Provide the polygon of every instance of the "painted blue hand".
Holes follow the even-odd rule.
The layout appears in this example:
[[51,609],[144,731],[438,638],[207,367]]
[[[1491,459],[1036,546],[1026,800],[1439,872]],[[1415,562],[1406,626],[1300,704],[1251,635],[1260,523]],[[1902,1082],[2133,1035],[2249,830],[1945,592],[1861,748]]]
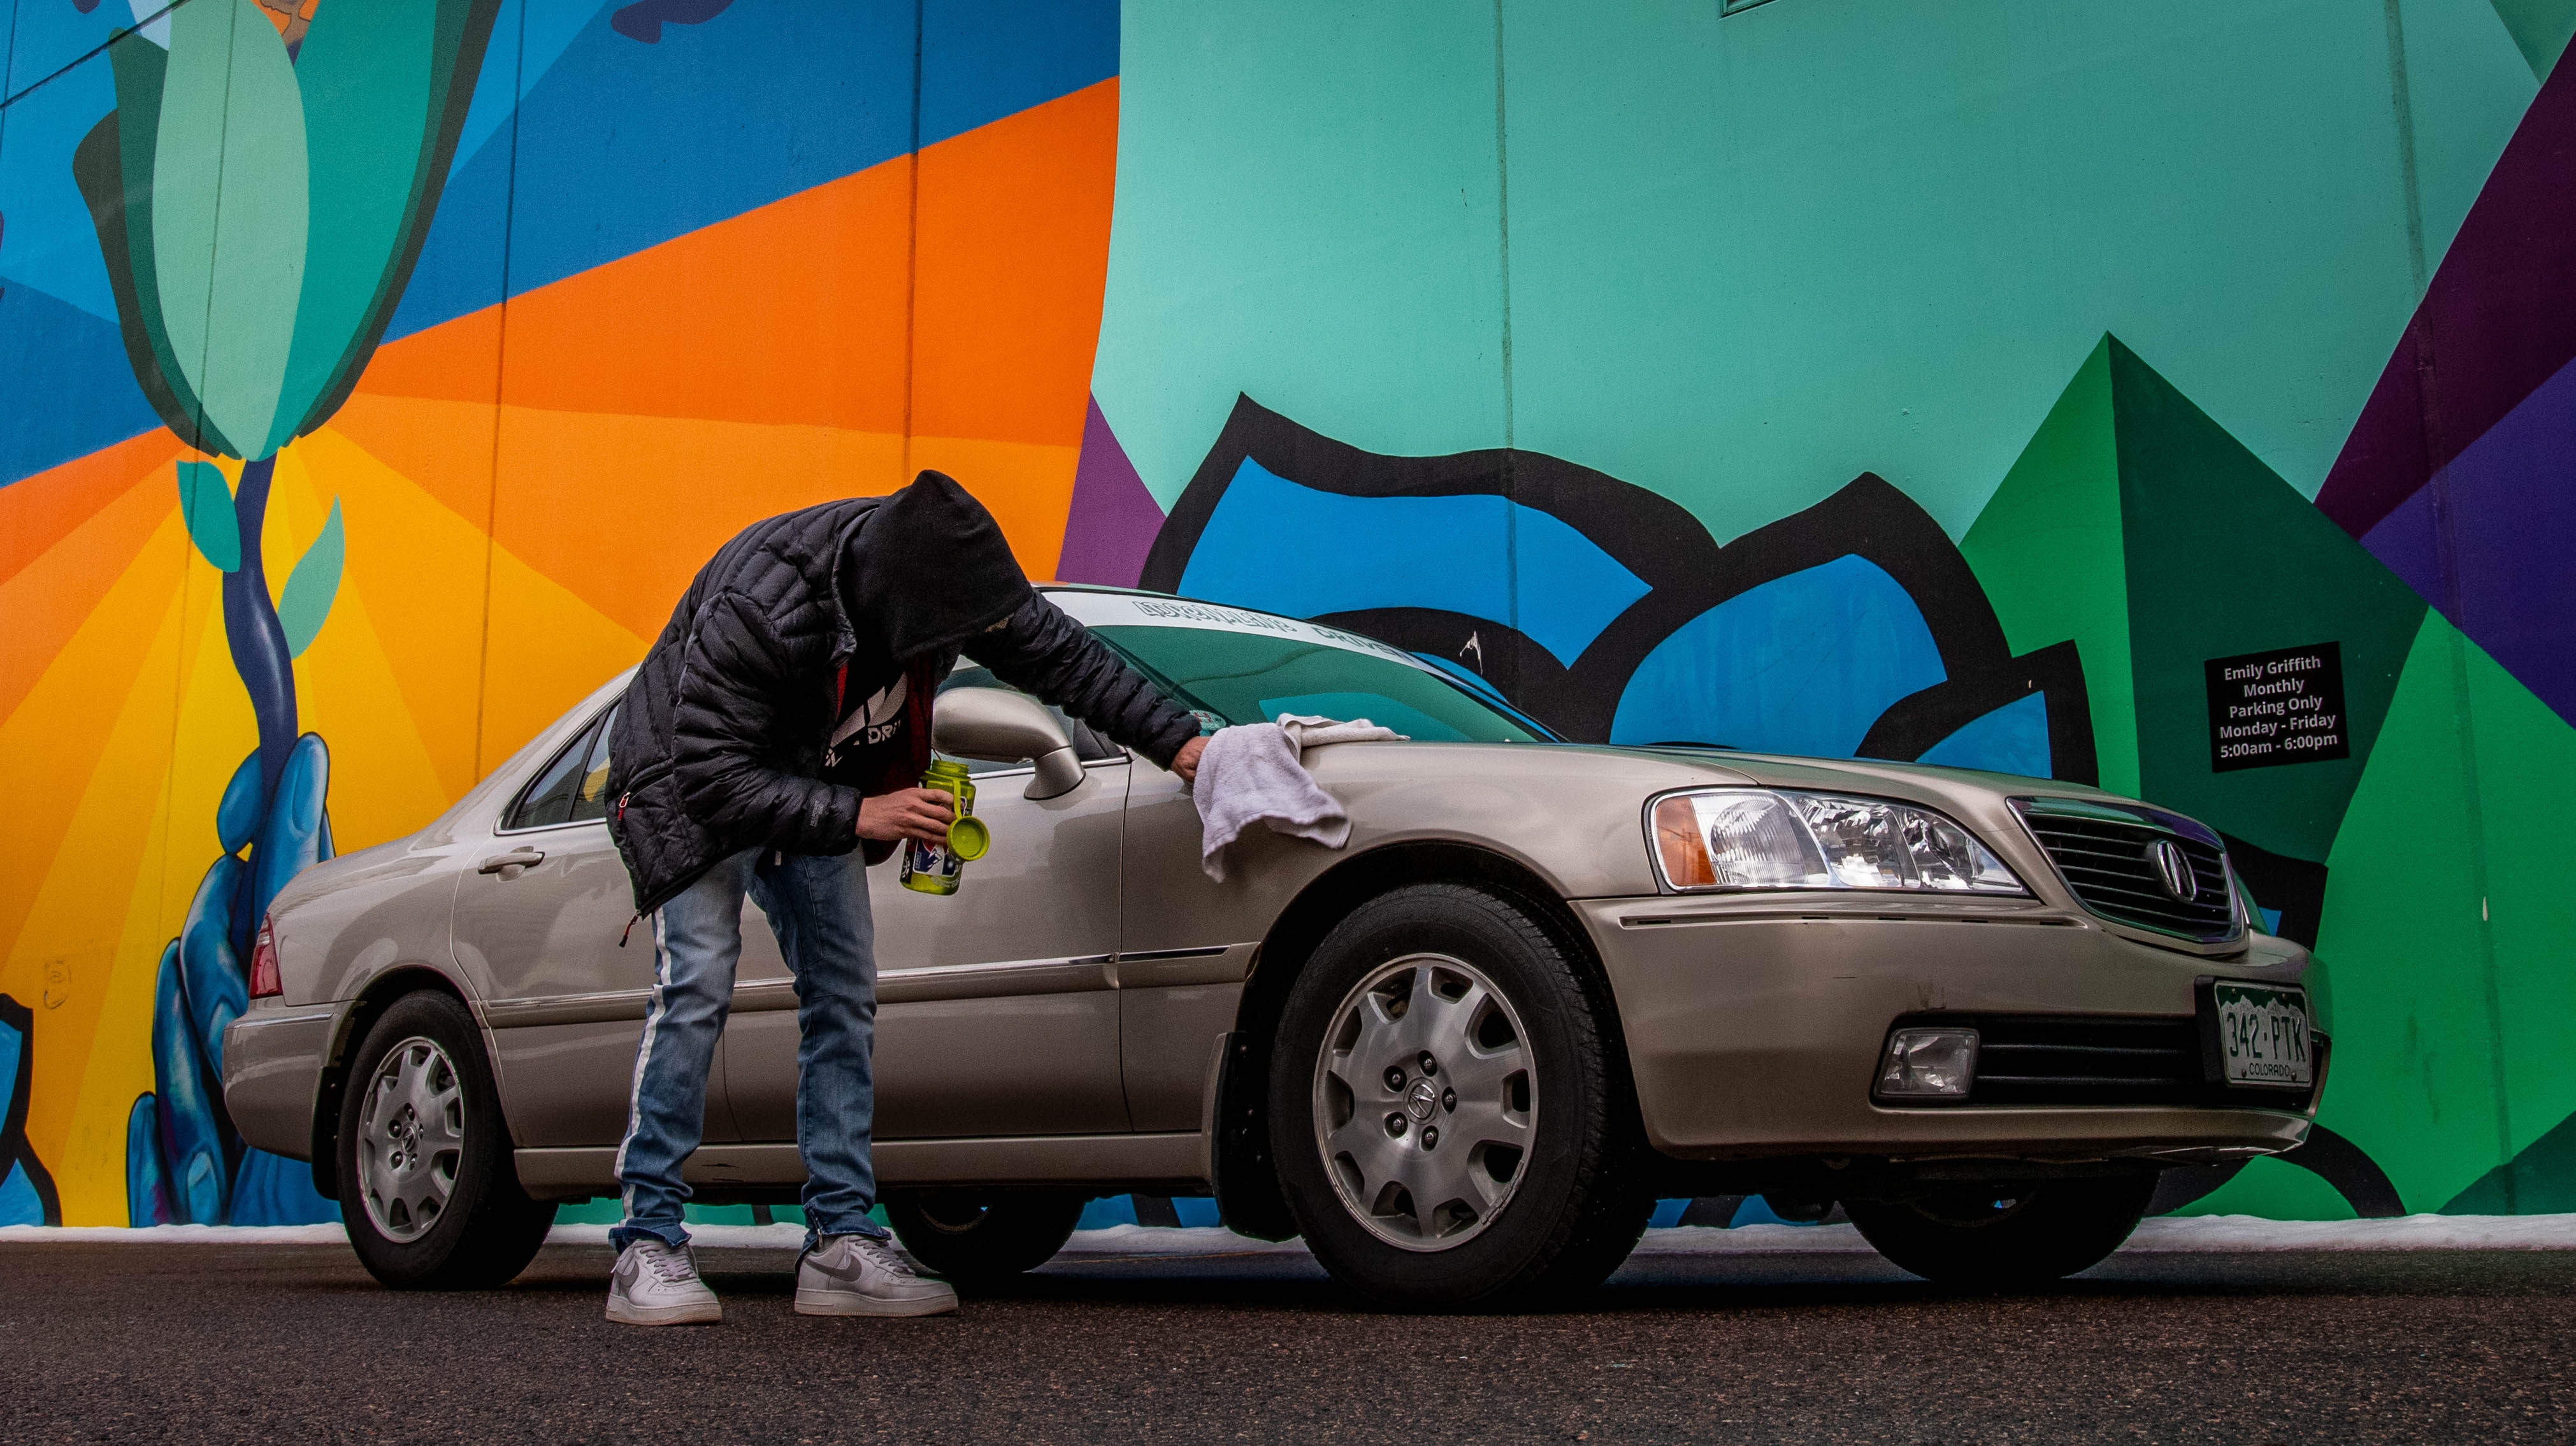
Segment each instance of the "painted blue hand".
[[60,1223],[59,1202],[49,1175],[25,1139],[25,1096],[32,1077],[32,1011],[9,996],[0,994],[0,1225],[47,1225]]
[[328,749],[316,734],[296,740],[273,796],[262,806],[258,753],[244,760],[226,787],[217,809],[217,831],[225,853],[210,866],[193,898],[180,936],[165,948],[156,984],[153,1035],[156,1091],[138,1098],[128,1119],[128,1212],[133,1223],[299,1223],[337,1219],[337,1206],[314,1192],[306,1166],[244,1147],[220,1109],[223,1030],[247,1008],[247,961],[259,921],[280,888],[303,868],[333,854],[327,817]]

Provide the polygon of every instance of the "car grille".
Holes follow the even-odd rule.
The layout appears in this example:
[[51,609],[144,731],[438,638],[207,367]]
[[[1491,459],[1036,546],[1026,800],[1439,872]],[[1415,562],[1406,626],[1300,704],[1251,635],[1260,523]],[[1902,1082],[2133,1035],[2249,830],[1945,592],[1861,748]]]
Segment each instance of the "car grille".
[[[2257,1104],[2272,1108],[2301,1108],[2313,1098],[2315,1083],[2304,1096],[2286,1096],[2286,1092],[2234,1089],[2211,1082],[2203,1064],[2203,1039],[2197,1017],[1949,1014],[1910,1014],[1895,1021],[1891,1028],[1958,1027],[1977,1029],[1980,1040],[1970,1092],[1964,1099],[1945,1101],[1906,1099],[1902,1105],[2041,1106],[2192,1105]],[[2316,1038],[2315,1082],[2325,1079],[2325,1038]]]
[[[2213,840],[2105,806],[2036,799],[2015,801],[2016,808],[2071,890],[2088,909],[2110,920],[2202,942],[2215,942],[2232,937],[2238,930],[2225,854]],[[2198,887],[2194,898],[2185,902],[2167,889],[2148,851],[2163,839],[2176,843],[2189,863]]]

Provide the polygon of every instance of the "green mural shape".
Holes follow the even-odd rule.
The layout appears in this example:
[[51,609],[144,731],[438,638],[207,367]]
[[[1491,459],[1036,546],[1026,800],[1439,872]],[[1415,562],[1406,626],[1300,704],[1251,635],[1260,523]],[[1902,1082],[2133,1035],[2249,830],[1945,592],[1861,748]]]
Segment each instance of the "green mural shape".
[[277,610],[290,655],[300,657],[310,645],[327,617],[341,580],[345,551],[341,506],[336,498],[316,539],[294,566],[277,600]]
[[2334,1054],[2319,1119],[2368,1153],[2414,1209],[2447,1199],[2505,1158],[2497,1020],[2488,995],[2492,978],[2469,752],[2463,747],[2457,631],[2438,615],[2428,613],[2402,670],[2399,685],[2329,859],[2326,901],[2316,955],[2332,977],[2335,997]]
[[2559,837],[2576,814],[2576,732],[2474,642],[2453,633],[2476,767],[2484,881],[2480,920],[2491,950],[2505,1108],[2500,1129],[2511,1160],[2497,1186],[2509,1214],[2574,1209],[2576,1196],[2576,1161],[2565,1144],[2551,1147],[2576,1105],[2576,972],[2567,967],[2571,940],[2576,940],[2576,892],[2566,888],[2564,861],[2534,841]]
[[200,0],[173,12],[152,157],[154,198],[150,242],[161,295],[160,322],[182,375],[214,431],[260,457],[278,412],[305,264],[308,217],[306,128],[295,71],[279,35],[253,0]]
[[2116,428],[2110,362],[2111,341],[2106,335],[2087,357],[1959,546],[2000,617],[2013,652],[2024,653],[2072,638],[2083,664],[2101,787],[2134,796],[2139,787]]
[[2513,1158],[2487,1173],[2441,1208],[2440,1213],[2470,1215],[2576,1213],[2576,1116],[2571,1116]]
[[2491,0],[2494,9],[2536,78],[2545,80],[2566,48],[2571,36],[2576,36],[2576,0]]
[[[1961,543],[2017,652],[2072,638],[2084,663],[2103,783],[2176,808],[2274,852],[2318,862],[2326,857],[2423,611],[2421,599],[2115,337],[2102,338]],[[2216,773],[2211,766],[2205,660],[2331,641],[2341,646],[2351,758]]]
[[317,15],[299,51],[312,191],[329,202],[314,208],[310,248],[284,389],[292,410],[282,410],[268,444],[274,449],[320,425],[343,404],[382,334],[427,234],[429,216],[474,84],[493,0],[381,0],[369,7],[327,7]]
[[237,571],[241,560],[240,536],[232,494],[219,467],[202,461],[182,461],[177,464],[177,478],[184,524],[199,553],[222,572]]
[[139,386],[165,425],[190,445],[209,454],[238,455],[238,451],[212,430],[161,323],[163,307],[154,243],[156,204],[152,181],[167,52],[133,32],[119,32],[106,47],[119,103],[75,148],[72,171],[95,225],[130,365]]
[[460,129],[498,0],[395,0],[321,8],[293,58],[254,0],[201,0],[173,11],[167,52],[134,32],[120,32],[108,46],[118,106],[76,149],[73,169],[98,231],[133,372],[165,424],[199,450],[253,461],[324,423],[346,398],[381,336],[417,258]]

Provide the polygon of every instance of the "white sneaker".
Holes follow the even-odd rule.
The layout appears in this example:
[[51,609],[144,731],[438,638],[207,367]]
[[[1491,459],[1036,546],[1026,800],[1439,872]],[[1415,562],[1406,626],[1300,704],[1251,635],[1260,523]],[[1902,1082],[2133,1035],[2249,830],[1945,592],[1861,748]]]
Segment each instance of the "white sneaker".
[[608,1321],[633,1325],[654,1326],[720,1322],[723,1316],[719,1299],[698,1277],[692,1252],[687,1246],[673,1247],[652,1238],[633,1241],[621,1251],[614,1266],[606,1310]]
[[918,1277],[889,1244],[864,1234],[825,1235],[798,1259],[795,1311],[803,1315],[904,1317],[937,1314],[958,1310],[957,1292],[946,1283]]

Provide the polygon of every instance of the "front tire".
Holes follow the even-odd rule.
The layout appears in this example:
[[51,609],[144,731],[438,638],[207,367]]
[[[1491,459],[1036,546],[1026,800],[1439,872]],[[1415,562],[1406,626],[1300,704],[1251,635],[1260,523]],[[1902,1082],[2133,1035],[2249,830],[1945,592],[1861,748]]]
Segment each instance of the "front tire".
[[884,1201],[888,1220],[906,1250],[935,1274],[966,1284],[989,1284],[1015,1277],[1046,1263],[1057,1254],[1075,1230],[1087,1201],[1080,1195],[1036,1191],[979,1193],[955,1190],[889,1192]]
[[399,1289],[472,1289],[499,1286],[520,1274],[542,1245],[555,1214],[553,1204],[530,1200],[516,1178],[508,1132],[475,1025],[463,1005],[448,994],[422,990],[397,1000],[368,1032],[353,1058],[338,1128],[338,1174],[344,1223],[359,1260],[384,1285]]
[[1845,1201],[1847,1213],[1864,1238],[1886,1258],[1907,1271],[1939,1283],[1986,1288],[2010,1288],[2040,1284],[2080,1272],[2108,1257],[2136,1229],[2155,1187],[2152,1177],[2058,1180],[2035,1183],[1955,1187],[1903,1201]]
[[1490,1309],[1552,1304],[1599,1284],[1632,1250],[1653,1208],[1651,1192],[1640,1185],[1637,1116],[1617,1049],[1614,1008],[1572,949],[1546,929],[1532,907],[1497,893],[1456,885],[1410,885],[1361,904],[1322,941],[1290,994],[1273,1051],[1269,1102],[1273,1147],[1285,1196],[1311,1248],[1335,1278],[1373,1299],[1405,1310]]

